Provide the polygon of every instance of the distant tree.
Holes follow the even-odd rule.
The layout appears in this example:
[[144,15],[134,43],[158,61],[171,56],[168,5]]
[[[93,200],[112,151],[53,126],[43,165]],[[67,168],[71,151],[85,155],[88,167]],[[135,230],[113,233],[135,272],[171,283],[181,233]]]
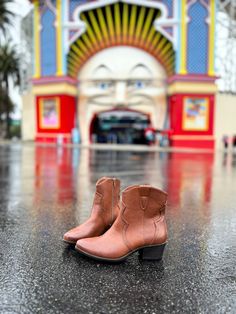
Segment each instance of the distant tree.
[[12,112],[14,111],[14,104],[9,96],[6,92],[6,91],[1,88],[1,85],[0,88],[0,138],[3,137],[7,137],[7,131],[6,122],[7,124],[6,117],[6,109],[7,107],[7,111]]
[[8,6],[11,3],[13,3],[13,0],[0,0],[0,43],[1,41],[2,34],[5,38],[8,33],[9,26],[13,25],[12,24],[12,20],[14,17],[15,16],[13,12],[12,13]]
[[20,72],[19,67],[20,61],[16,46],[9,41],[4,44],[4,45],[0,46],[0,102],[0,107],[1,117],[4,113],[5,117],[6,127],[6,137],[9,138],[10,136],[10,113],[15,109],[9,95],[9,86],[11,81],[14,86],[18,86],[20,82]]

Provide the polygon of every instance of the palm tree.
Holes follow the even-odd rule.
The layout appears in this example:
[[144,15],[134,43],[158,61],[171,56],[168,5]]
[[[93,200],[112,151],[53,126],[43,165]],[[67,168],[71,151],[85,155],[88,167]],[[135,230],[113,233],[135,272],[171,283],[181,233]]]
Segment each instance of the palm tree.
[[6,117],[6,137],[9,138],[10,136],[10,114],[13,110],[13,105],[11,100],[9,96],[9,85],[11,81],[14,86],[18,86],[20,81],[20,74],[19,65],[20,61],[16,46],[12,44],[12,43],[8,41],[4,45],[0,47],[0,89],[1,95],[0,100],[1,104],[0,105],[1,111],[5,113]]
[[[10,114],[14,109],[14,105],[10,97],[9,92],[9,86],[10,82],[14,84],[14,86],[19,85],[19,58],[16,47],[7,39],[9,34],[9,29],[12,25],[12,21],[15,15],[9,8],[9,4],[13,3],[15,0],[0,0],[0,125],[5,124],[5,133],[7,138],[11,137],[10,136]],[[5,39],[2,41],[3,37]],[[2,122],[4,118],[4,123]]]
[[0,138],[3,137],[7,137],[6,135],[7,129],[5,126],[6,124],[6,118],[5,120],[6,114],[6,108],[8,108],[8,111],[13,112],[14,108],[14,104],[9,96],[6,92],[7,91],[3,90],[0,86]]
[[11,23],[12,18],[14,18],[14,13],[9,10],[8,5],[14,1],[12,0],[0,0],[0,40],[2,34],[5,38],[8,30],[8,27],[12,25],[12,21]]

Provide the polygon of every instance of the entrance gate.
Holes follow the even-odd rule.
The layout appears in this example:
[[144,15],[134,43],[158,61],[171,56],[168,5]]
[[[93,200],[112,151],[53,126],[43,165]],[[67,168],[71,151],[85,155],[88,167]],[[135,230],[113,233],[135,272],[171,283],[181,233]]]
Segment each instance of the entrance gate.
[[146,144],[144,133],[145,129],[149,126],[150,122],[148,115],[136,111],[124,110],[114,110],[110,111],[102,112],[95,115],[91,123],[91,142],[96,143],[106,143],[129,144]]

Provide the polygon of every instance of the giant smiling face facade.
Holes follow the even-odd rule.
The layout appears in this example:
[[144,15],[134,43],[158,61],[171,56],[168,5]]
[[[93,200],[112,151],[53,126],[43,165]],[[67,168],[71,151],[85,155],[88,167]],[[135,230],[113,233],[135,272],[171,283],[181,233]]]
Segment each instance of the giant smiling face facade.
[[167,113],[167,103],[165,87],[166,74],[163,68],[153,56],[137,48],[120,46],[105,49],[98,53],[88,60],[79,73],[79,105],[78,110],[81,138],[82,142],[86,144],[89,143],[89,132],[91,122],[95,114],[101,112],[119,108],[122,110],[129,109],[141,112],[149,115],[152,126],[157,129],[163,129]]

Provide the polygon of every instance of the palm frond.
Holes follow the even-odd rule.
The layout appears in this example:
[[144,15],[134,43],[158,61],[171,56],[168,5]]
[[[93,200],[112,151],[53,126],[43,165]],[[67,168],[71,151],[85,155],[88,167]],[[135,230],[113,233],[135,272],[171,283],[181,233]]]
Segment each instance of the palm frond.
[[7,41],[4,45],[0,46],[0,85],[3,86],[8,86],[9,79],[11,78],[14,84],[15,85],[19,85],[20,62],[20,58],[18,53],[18,49],[16,45],[14,45],[11,41]]
[[15,15],[9,8],[9,4],[13,3],[15,1],[11,0],[0,0],[0,35],[2,34],[5,38],[8,31],[9,26],[12,26],[12,21]]

